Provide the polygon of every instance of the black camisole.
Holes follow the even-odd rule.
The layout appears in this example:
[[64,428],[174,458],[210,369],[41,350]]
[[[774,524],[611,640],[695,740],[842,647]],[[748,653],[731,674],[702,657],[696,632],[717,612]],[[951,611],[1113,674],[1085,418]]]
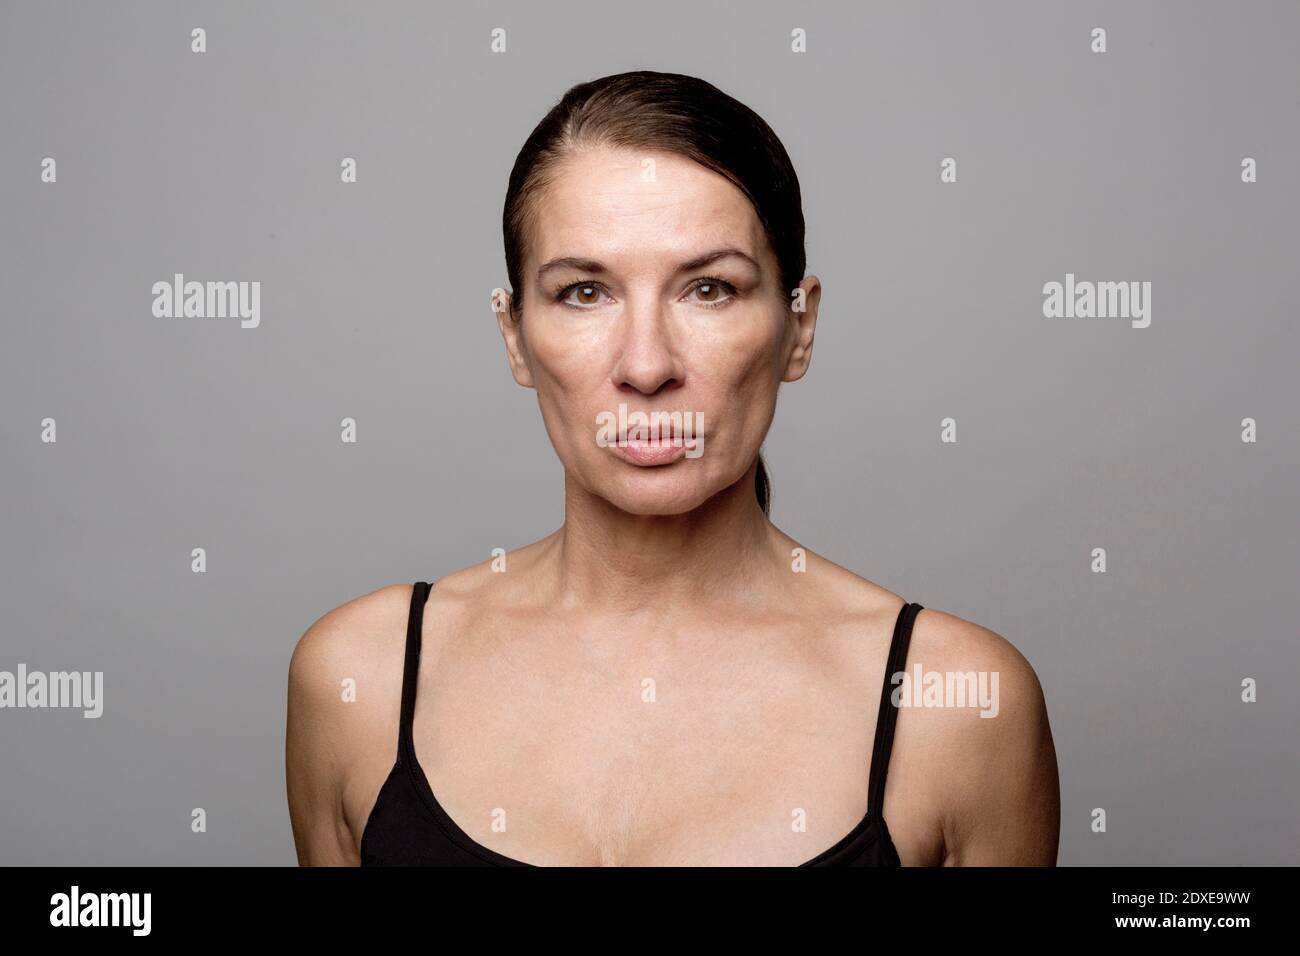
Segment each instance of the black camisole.
[[[360,850],[361,866],[533,866],[492,850],[470,837],[440,806],[416,757],[412,731],[421,643],[423,610],[432,586],[426,582],[417,582],[413,589],[407,630],[396,762],[382,785],[363,832]],[[888,764],[893,742],[897,709],[891,702],[891,675],[904,670],[913,621],[923,606],[909,602],[901,608],[894,630],[881,694],[869,774],[867,813],[851,831],[801,866],[902,866],[880,809],[883,801]]]

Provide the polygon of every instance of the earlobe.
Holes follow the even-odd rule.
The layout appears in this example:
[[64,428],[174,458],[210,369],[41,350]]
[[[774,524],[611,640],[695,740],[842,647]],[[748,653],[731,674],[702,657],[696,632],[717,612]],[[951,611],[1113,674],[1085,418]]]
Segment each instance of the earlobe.
[[525,360],[519,353],[512,351],[509,356],[510,363],[513,376],[516,382],[523,387],[530,388],[534,387],[530,369],[529,369]]

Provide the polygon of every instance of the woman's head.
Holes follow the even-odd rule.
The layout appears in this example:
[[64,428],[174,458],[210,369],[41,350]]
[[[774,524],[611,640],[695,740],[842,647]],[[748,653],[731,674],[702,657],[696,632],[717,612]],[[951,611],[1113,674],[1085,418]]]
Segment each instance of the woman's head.
[[[798,181],[782,143],[757,114],[704,81],[685,75],[640,71],[607,77],[572,87],[525,141],[512,171],[502,218],[510,293],[497,299],[498,318],[516,381],[535,388],[548,433],[571,478],[623,510],[638,514],[678,514],[696,507],[755,468],[754,491],[760,505],[767,511],[767,477],[758,453],[772,418],[779,383],[798,379],[808,367],[820,287],[815,277],[805,278],[804,226]],[[699,440],[665,465],[651,453],[606,446],[599,422],[625,421],[636,412],[675,415]]]

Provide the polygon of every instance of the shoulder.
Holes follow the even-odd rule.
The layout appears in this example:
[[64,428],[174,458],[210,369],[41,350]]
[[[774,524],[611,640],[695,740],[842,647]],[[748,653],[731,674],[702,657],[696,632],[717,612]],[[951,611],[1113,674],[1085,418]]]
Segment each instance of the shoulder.
[[[414,583],[396,583],[377,588],[334,607],[312,622],[295,644],[289,663],[290,693],[306,701],[316,698],[329,702],[337,700],[342,681],[350,677],[357,682],[356,712],[365,713],[371,710],[365,702],[389,701],[395,709],[398,699],[381,691],[400,688]],[[490,558],[435,580],[424,609],[425,635],[441,633],[446,627],[429,628],[426,623],[434,618],[448,624],[447,618],[463,614],[471,616],[502,589],[493,583],[505,576],[493,574],[496,558]],[[529,549],[507,555],[513,561]],[[370,693],[361,694],[363,685]]]
[[[1005,697],[1005,723],[1032,719],[1041,708],[1043,697],[1037,674],[1027,659],[1011,641],[989,628],[935,608],[923,606],[913,621],[907,655],[908,669],[920,665],[924,672],[988,674],[991,680],[995,674],[1001,695]],[[862,624],[890,625],[879,632],[884,637],[892,636],[893,624],[910,599],[874,583],[808,550],[808,567],[825,583],[828,599],[822,604],[842,622],[850,622],[856,632]]]
[[391,759],[390,742],[396,740],[405,634],[412,584],[382,587],[335,607],[314,621],[299,638],[289,660],[285,749],[286,786],[292,827],[300,863],[311,865],[356,863],[356,849],[347,809],[358,804],[356,793],[385,772],[384,762]]
[[950,670],[964,673],[970,671],[998,674],[998,682],[1002,693],[1012,693],[1010,714],[1023,717],[1026,711],[1033,711],[1042,699],[1042,692],[1036,672],[1023,654],[1011,641],[989,628],[935,608],[923,607],[914,621],[908,658],[910,663],[918,661],[940,670]]
[[[1035,669],[1014,642],[993,629],[917,601],[922,607],[913,620],[905,663],[898,674],[882,674],[894,686],[892,699],[899,708],[890,782],[904,793],[905,811],[895,811],[896,835],[924,833],[927,860],[933,834],[934,860],[949,865],[1055,865],[1059,835],[1059,777],[1043,689]],[[831,626],[830,632],[846,635],[837,659],[858,686],[879,686],[887,644],[902,608],[917,595],[896,594],[808,551],[807,569],[824,584],[825,608],[832,609],[844,627]],[[856,640],[863,633],[877,635],[871,642]]]
[[386,754],[397,733],[407,625],[413,584],[394,584],[379,588],[335,607],[316,619],[299,638],[290,657],[288,672],[288,718],[290,755],[306,764],[321,785],[328,781],[343,789],[356,768],[365,767],[370,753]]
[[973,774],[990,765],[990,749],[1002,749],[1019,744],[1029,746],[1046,718],[1045,699],[1038,675],[1023,653],[1009,640],[992,629],[938,609],[923,607],[915,618],[904,671],[910,694],[901,704],[927,716],[944,748],[944,760],[957,762]]
[[343,603],[326,612],[310,624],[298,640],[291,655],[289,669],[291,688],[310,694],[319,691],[326,681],[333,690],[335,677],[345,673],[360,677],[362,673],[382,664],[382,659],[403,648],[413,584],[392,584],[377,589]]
[[1055,861],[1059,808],[1059,782],[1044,693],[1035,669],[1011,641],[989,628],[936,609],[925,608],[916,616],[903,680],[899,681],[900,728],[907,720],[924,731],[916,736],[927,741],[924,760],[937,784],[936,805],[942,808],[946,852],[950,863],[1002,865],[1050,864]]

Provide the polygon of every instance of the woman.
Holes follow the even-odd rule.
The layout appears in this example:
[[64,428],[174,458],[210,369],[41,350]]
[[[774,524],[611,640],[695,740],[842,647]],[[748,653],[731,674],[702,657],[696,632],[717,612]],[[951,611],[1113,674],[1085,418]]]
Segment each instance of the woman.
[[[799,184],[784,148],[762,118],[709,84],[688,76],[639,71],[573,87],[528,137],[510,177],[503,219],[510,294],[498,290],[493,305],[515,382],[536,390],[542,418],[565,471],[565,523],[545,539],[436,581],[386,586],[329,611],[302,636],[290,662],[286,785],[300,864],[675,865],[1055,865],[1060,796],[1054,752],[1040,685],[1028,663],[1005,639],[978,625],[913,603],[802,548],[768,520],[768,481],[759,451],[772,419],[779,384],[802,378],[810,362],[821,285],[805,269]],[[996,698],[958,703],[913,676],[969,674]]]

